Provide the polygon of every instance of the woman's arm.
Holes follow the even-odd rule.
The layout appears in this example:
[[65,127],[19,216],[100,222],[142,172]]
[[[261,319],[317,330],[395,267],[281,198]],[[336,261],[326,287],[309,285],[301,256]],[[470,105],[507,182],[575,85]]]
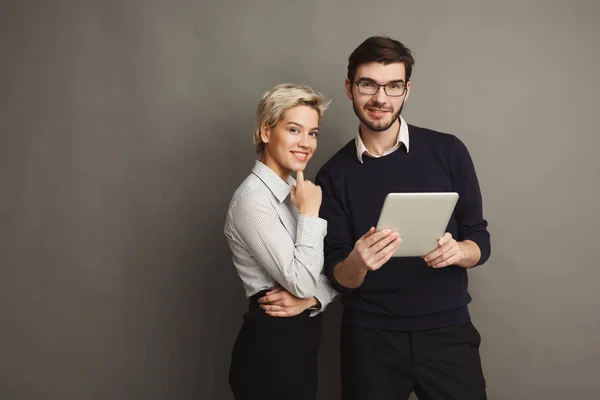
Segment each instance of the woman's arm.
[[310,299],[316,295],[323,264],[323,241],[327,227],[327,222],[320,218],[303,214],[299,214],[295,243],[281,222],[276,210],[268,197],[260,193],[249,193],[238,201],[232,208],[231,221],[235,238],[247,249],[275,280],[296,297]]
[[333,301],[338,294],[329,284],[328,279],[324,274],[320,276],[316,295],[309,299],[302,299],[294,296],[286,290],[282,288],[277,288],[268,292],[258,300],[262,309],[269,315],[276,317],[289,317],[297,315],[308,309],[312,309],[311,316],[314,316],[324,311],[327,306]]

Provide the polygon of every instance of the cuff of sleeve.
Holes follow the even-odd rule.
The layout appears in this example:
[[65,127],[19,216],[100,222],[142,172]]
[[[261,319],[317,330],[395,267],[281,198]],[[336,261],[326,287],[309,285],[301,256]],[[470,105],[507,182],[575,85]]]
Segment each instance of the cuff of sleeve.
[[[322,307],[316,306],[309,309],[311,311],[310,313],[310,317],[313,317],[321,313],[327,307]],[[316,296],[318,300],[318,298],[316,295],[315,298]]]
[[303,214],[299,214],[296,236],[296,244],[305,245],[312,247],[323,247],[323,241],[327,231],[327,221],[318,217],[311,216]]
[[327,277],[325,275],[321,275],[322,279],[321,278],[316,291],[315,296],[319,302],[321,306],[315,306],[310,315],[310,316],[314,316],[324,311],[330,303],[334,300],[338,293],[332,288],[329,285]]
[[326,270],[328,279],[331,286],[334,290],[342,294],[350,293],[357,290],[359,288],[349,288],[342,285],[335,279],[334,271],[336,266],[340,263],[344,261],[344,259],[339,259],[330,263],[331,267],[326,266]]
[[489,239],[486,235],[480,234],[476,234],[466,238],[463,240],[470,240],[474,242],[479,248],[481,254],[479,261],[474,265],[478,266],[484,264],[490,256],[490,243]]

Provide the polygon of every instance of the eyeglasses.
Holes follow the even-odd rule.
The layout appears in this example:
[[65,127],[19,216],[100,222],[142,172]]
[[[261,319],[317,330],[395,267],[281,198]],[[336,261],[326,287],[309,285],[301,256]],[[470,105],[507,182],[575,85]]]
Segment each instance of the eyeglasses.
[[359,93],[367,95],[375,95],[379,90],[383,86],[385,94],[391,97],[398,97],[403,96],[406,90],[406,84],[398,83],[390,83],[381,85],[370,81],[358,81],[353,83],[358,87]]

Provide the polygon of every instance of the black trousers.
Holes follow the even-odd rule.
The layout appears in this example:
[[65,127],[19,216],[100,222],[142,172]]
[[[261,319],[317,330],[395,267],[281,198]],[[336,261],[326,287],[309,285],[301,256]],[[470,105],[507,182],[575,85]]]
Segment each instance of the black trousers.
[[236,400],[315,400],[317,391],[317,374],[318,352],[321,334],[321,316],[310,317],[308,310],[295,317],[270,317],[259,308],[256,300],[264,295],[264,291],[253,296],[250,300],[250,311],[244,315],[244,320],[232,352],[229,376],[230,386]]
[[377,330],[344,323],[341,330],[342,396],[343,400],[406,400],[414,390],[419,400],[486,400],[485,380],[482,371],[479,350],[481,337],[470,321],[460,324],[446,327],[414,332]]

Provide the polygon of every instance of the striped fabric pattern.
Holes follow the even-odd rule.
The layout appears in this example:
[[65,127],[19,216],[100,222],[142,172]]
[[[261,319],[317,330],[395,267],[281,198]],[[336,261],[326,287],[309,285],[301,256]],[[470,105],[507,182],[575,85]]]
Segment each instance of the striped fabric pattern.
[[323,251],[327,222],[321,218],[300,214],[291,201],[290,191],[295,182],[291,175],[285,183],[273,170],[256,160],[251,174],[246,178],[233,195],[227,214],[224,231],[233,256],[233,263],[244,285],[246,296],[249,297],[262,290],[281,286],[297,297],[308,298],[315,296],[321,304],[321,309],[313,311],[313,315],[323,311],[338,293],[330,287],[326,276],[322,273],[324,258]]

